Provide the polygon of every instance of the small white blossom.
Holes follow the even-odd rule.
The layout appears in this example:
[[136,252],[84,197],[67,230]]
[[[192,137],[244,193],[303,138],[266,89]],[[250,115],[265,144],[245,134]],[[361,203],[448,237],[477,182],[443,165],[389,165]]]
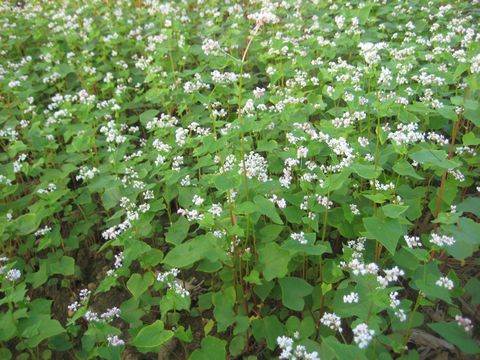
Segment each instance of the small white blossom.
[[452,290],[454,287],[454,282],[447,277],[445,275],[444,277],[440,277],[439,280],[437,280],[435,284],[440,287],[443,287],[449,290]]
[[473,325],[472,321],[468,318],[463,317],[460,315],[456,315],[455,318],[456,321],[459,326],[463,328],[466,332],[469,332],[473,330]]
[[422,247],[422,244],[419,237],[417,236],[410,236],[406,235],[405,234],[404,239],[406,242],[408,247],[411,248]]
[[198,206],[202,205],[205,199],[201,197],[198,195],[194,195],[192,200],[193,204],[196,204],[194,205]]
[[440,247],[448,246],[452,246],[456,242],[454,238],[446,235],[439,235],[433,232],[432,237],[430,240],[431,243],[436,245]]
[[343,330],[341,326],[341,319],[334,313],[324,313],[320,321],[324,325],[335,331],[337,331],[342,332]]
[[6,279],[13,282],[14,281],[18,280],[21,276],[21,271],[17,269],[12,269],[8,271],[5,276]]
[[361,350],[367,347],[373,338],[375,331],[371,329],[369,329],[367,324],[363,323],[360,323],[354,328],[352,330],[354,337],[354,341],[358,346]]
[[211,208],[208,211],[215,217],[219,217],[223,211],[221,205],[219,204],[212,204]]
[[253,94],[255,98],[259,98],[263,96],[264,95],[266,90],[264,88],[256,87],[256,88],[253,92]]
[[108,335],[107,338],[107,340],[110,346],[124,346],[125,344],[125,342],[116,335]]
[[358,293],[354,292],[350,292],[352,293],[343,296],[343,302],[346,303],[352,304],[353,303],[358,303],[359,301],[359,297]]

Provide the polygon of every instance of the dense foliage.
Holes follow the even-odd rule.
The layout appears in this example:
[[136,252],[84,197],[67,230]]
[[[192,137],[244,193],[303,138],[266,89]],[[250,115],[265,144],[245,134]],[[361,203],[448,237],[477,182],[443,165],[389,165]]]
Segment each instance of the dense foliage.
[[166,2],[157,0],[44,1],[0,4],[0,359],[120,359],[255,359],[419,359],[443,351],[457,358],[480,353],[474,322],[479,319],[480,289],[477,258],[480,241],[479,155],[480,133],[480,6],[478,1],[378,1],[266,0],[238,1],[190,0]]

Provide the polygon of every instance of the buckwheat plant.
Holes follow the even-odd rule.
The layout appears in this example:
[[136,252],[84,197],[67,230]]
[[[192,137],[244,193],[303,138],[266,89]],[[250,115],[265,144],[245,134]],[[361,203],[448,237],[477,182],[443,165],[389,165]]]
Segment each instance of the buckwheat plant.
[[480,355],[478,317],[480,282],[477,278],[480,237],[480,4],[478,0],[356,0],[226,0],[96,0],[80,1],[0,1],[0,359],[272,359],[415,359],[434,354],[415,334],[429,334],[432,344],[448,342],[452,358],[474,357]]

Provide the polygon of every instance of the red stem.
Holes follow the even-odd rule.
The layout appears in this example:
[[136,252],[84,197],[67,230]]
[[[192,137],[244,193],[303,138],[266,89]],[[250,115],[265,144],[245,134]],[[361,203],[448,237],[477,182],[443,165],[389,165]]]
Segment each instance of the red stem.
[[[451,159],[453,155],[453,152],[457,134],[462,118],[462,112],[458,113],[458,118],[453,129],[453,132],[451,140],[449,153],[448,155],[448,159]],[[438,195],[436,205],[435,214],[434,218],[437,219],[439,214],[440,206],[442,198],[448,170],[445,170],[443,174]],[[438,223],[434,223],[434,232],[436,235],[438,228]]]

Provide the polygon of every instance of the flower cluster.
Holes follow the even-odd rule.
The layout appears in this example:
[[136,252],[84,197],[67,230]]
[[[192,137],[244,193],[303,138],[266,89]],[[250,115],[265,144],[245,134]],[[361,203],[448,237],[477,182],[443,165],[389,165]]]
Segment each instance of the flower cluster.
[[361,350],[367,347],[372,340],[374,335],[375,335],[375,331],[371,329],[369,329],[368,325],[364,323],[359,323],[359,324],[355,326],[352,330],[354,337],[354,341],[358,346]]
[[162,273],[157,274],[157,281],[165,285],[172,290],[177,294],[184,298],[189,296],[190,294],[189,292],[182,283],[182,281],[177,278],[180,273],[179,269],[174,268],[170,270]]
[[297,359],[312,360],[321,360],[317,352],[309,353],[303,345],[298,345],[294,346],[294,339],[286,336],[279,336],[277,339],[277,344],[280,348],[281,352],[279,359],[284,359],[293,360]]

